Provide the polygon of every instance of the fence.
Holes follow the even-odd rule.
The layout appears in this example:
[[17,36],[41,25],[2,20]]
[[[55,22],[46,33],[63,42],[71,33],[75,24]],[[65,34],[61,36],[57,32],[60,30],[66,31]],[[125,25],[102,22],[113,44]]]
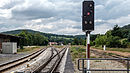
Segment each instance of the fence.
[[[78,62],[78,70],[83,72],[84,73],[87,71],[127,71],[125,72],[129,73],[130,69],[129,71],[129,64],[130,58],[88,58],[84,59],[79,59]],[[122,60],[126,61],[127,68],[126,66],[127,69],[90,69],[92,68],[88,69],[84,67],[85,61],[89,61],[87,60],[111,60],[122,61]],[[80,65],[81,63],[81,67]]]

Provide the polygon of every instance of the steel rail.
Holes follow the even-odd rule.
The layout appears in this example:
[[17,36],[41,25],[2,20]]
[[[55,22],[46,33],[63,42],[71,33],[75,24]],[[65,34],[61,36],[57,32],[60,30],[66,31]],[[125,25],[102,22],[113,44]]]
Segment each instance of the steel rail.
[[51,50],[52,52],[50,58],[49,58],[47,62],[44,63],[38,67],[34,70],[31,72],[35,73],[39,73],[42,69],[43,68],[49,63],[48,61],[50,61],[52,58],[54,54],[53,50],[54,51],[53,47]]
[[28,61],[33,59],[39,55],[47,49],[48,48],[44,49],[41,49],[28,55],[23,57],[16,60],[10,61],[12,62],[5,63],[0,65],[0,73],[12,68],[22,64]]
[[54,63],[56,64],[53,64],[53,65],[48,73],[54,73],[59,65],[67,49],[68,48],[65,48],[63,53],[59,59],[57,59],[59,60]]
[[[41,72],[52,60],[53,59],[58,56],[59,56],[60,53],[66,49],[64,48],[60,51],[55,55],[54,55],[50,58],[49,59],[49,60],[42,65],[38,67],[38,68],[33,71],[33,73],[43,73]],[[52,70],[52,66],[49,71],[54,71],[55,69]],[[58,60],[61,60],[58,58],[57,61],[60,62]],[[46,73],[50,73],[52,72],[48,72]],[[58,64],[57,63],[57,65],[58,65]],[[53,64],[53,66],[54,66],[54,65]]]

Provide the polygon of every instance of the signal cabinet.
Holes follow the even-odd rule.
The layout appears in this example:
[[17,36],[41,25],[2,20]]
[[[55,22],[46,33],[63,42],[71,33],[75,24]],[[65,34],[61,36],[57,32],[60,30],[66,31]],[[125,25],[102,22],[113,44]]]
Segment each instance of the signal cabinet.
[[85,32],[89,31],[93,31],[94,29],[94,1],[85,1],[84,0],[83,5],[82,9],[83,7],[82,11],[83,9],[82,14],[82,30]]

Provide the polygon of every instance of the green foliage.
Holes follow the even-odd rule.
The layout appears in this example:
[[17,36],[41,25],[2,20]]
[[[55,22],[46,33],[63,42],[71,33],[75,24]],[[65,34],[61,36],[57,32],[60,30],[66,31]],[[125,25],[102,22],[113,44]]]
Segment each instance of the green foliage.
[[130,30],[130,24],[126,25],[123,27],[122,28],[122,29],[126,29]]
[[118,25],[115,25],[113,29],[114,30],[110,30],[105,33],[105,35],[98,35],[95,41],[95,45],[96,43],[95,47],[96,45],[97,47],[101,45],[107,45],[107,47],[113,48],[111,47],[115,48],[117,47],[118,48],[127,48],[129,46],[130,38],[130,32],[129,34],[130,31],[128,27],[130,27],[130,25],[125,26],[121,28],[122,27],[118,27]]
[[18,49],[18,52],[24,52],[31,51],[37,48],[41,48],[37,46],[36,47],[32,47],[28,48]]
[[112,30],[110,30],[105,33],[105,34],[107,37],[112,36],[112,34],[111,36],[112,32],[111,34]]
[[94,46],[95,44],[95,42],[94,41],[90,41],[90,46]]
[[86,54],[85,55],[86,50],[84,48],[80,47],[71,47],[70,50],[71,48],[72,59],[75,60],[77,58],[85,58]]
[[130,54],[130,49],[128,48],[109,48],[108,50],[112,51],[116,51],[125,52],[129,52]]
[[127,36],[129,43],[130,41],[130,33],[129,31],[128,38]]
[[107,37],[108,36],[103,36],[99,35],[96,39],[95,42],[96,46],[103,45],[101,46],[106,45]]
[[[20,30],[16,30],[4,32],[1,33],[10,34],[16,35],[19,34],[23,31],[25,31],[29,33],[36,34],[34,33],[38,33],[50,39],[52,37],[58,37],[69,38],[73,38],[78,36],[65,35],[60,35],[48,33],[45,33],[41,32],[28,29],[24,29]],[[85,36],[83,35],[78,35],[82,38]]]
[[38,33],[35,34],[29,33],[27,31],[23,31],[16,36],[20,36],[24,38],[20,40],[20,45],[22,46],[26,46],[31,45],[29,46],[34,45],[40,46],[49,44],[48,43],[48,38]]
[[121,43],[121,47],[123,48],[127,48],[128,44],[129,44],[127,39],[123,40]]
[[116,24],[111,32],[112,37],[113,36],[117,36],[123,38],[123,36],[122,31],[121,31],[119,26],[117,25]]
[[[121,28],[122,27],[118,27],[118,25],[115,25],[115,26],[111,32],[112,37],[113,36],[117,36],[121,38],[127,38],[127,36],[130,31],[130,29],[124,29],[127,28],[126,26]],[[128,26],[129,26],[129,25],[128,24]]]
[[[13,34],[18,34],[18,36],[21,36],[25,38],[23,39],[21,39],[22,44],[21,42],[22,47],[24,45],[47,45],[48,43],[48,41],[53,42],[61,42],[66,45],[66,44],[71,43],[73,45],[86,45],[86,39],[85,41],[86,36],[84,35],[77,35],[73,36],[67,35],[59,35],[47,33],[43,33],[38,31],[29,30],[25,29],[23,30],[19,30],[4,32],[2,33]],[[113,29],[106,32],[105,35],[95,34],[96,35],[91,35],[90,41],[91,39],[90,45],[92,46],[97,45],[95,46],[100,46],[107,45],[107,47],[122,47],[124,48],[128,46],[129,48],[130,42],[130,24],[123,27],[119,27],[118,25],[115,25]],[[124,40],[121,39],[126,39]]]
[[61,42],[65,45],[69,44],[67,43],[72,43],[73,39],[71,38],[59,37],[53,37],[53,36],[49,38],[49,41],[53,42],[57,42],[60,43]]
[[96,33],[95,35],[93,34],[89,36],[91,37],[90,40],[93,41],[97,38],[97,37]]
[[79,38],[74,38],[73,43],[71,44],[76,45],[86,45],[86,43],[85,39]]
[[98,36],[95,41],[95,43],[96,45],[94,46],[99,47],[101,44],[101,46],[106,45],[107,47],[114,48],[127,48],[127,47],[129,44],[127,39],[125,39],[121,40],[121,38],[117,36],[113,36],[111,35],[110,37],[110,34],[108,38],[107,36],[109,35],[105,35],[103,36]]
[[74,38],[73,44],[75,45],[79,45],[79,40],[76,38]]
[[111,47],[109,48],[114,47],[121,47],[121,43],[120,40],[119,42],[120,38],[116,36],[117,37],[111,36],[107,38],[107,44],[106,42],[107,47]]

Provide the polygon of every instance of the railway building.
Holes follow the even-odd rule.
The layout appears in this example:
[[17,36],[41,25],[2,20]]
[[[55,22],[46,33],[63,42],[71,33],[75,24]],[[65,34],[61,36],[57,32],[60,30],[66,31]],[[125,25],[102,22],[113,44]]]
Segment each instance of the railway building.
[[14,43],[14,41],[17,45],[15,46],[18,48],[20,45],[20,41],[21,37],[11,35],[0,33],[0,53],[2,50],[2,43],[8,43],[6,42],[10,43]]
[[52,46],[53,45],[57,45],[59,43],[55,42],[49,42],[49,45]]

